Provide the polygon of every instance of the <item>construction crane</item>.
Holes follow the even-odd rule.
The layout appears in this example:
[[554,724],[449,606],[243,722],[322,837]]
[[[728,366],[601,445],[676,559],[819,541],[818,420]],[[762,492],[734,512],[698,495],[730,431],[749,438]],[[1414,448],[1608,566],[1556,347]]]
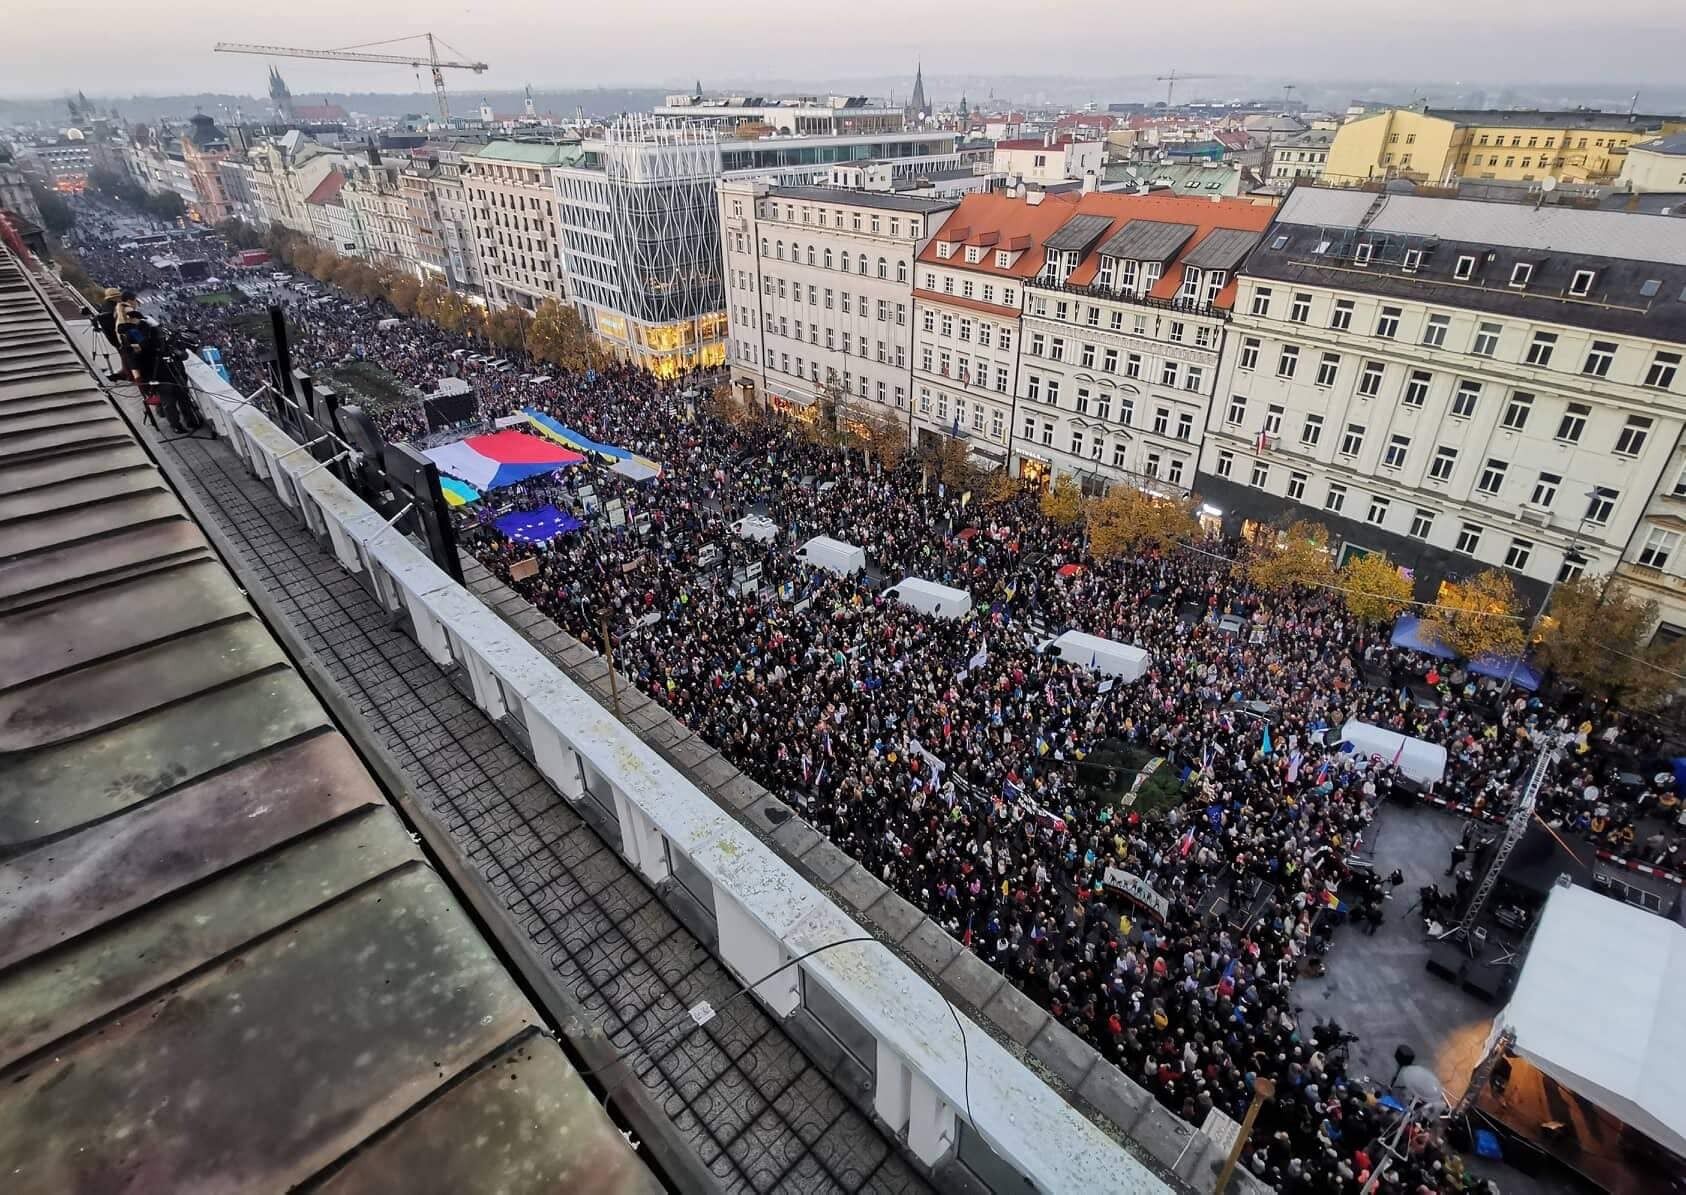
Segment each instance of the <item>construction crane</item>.
[[[449,109],[443,74],[443,69],[466,69],[478,74],[490,69],[486,62],[440,60],[437,47],[444,44],[430,32],[386,41],[326,50],[317,50],[254,44],[219,42],[213,47],[216,52],[250,54],[274,57],[289,57],[322,60],[407,65],[417,69],[425,65],[430,69],[442,124],[449,122]],[[401,54],[360,52],[370,46],[392,45],[396,42],[426,40],[426,53]],[[461,54],[447,45],[446,49],[453,53]]]
[[1175,82],[1199,79],[1207,79],[1219,77],[1214,75],[1190,74],[1179,74],[1174,68],[1168,75],[1155,77],[1155,81],[1167,82],[1167,97],[1166,104],[1167,108],[1171,107],[1174,93]]

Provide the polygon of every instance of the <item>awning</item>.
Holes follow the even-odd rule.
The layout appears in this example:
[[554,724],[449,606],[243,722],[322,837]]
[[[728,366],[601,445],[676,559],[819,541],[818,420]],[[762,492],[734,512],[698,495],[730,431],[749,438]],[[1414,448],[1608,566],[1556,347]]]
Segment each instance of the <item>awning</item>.
[[1553,888],[1542,913],[1512,998],[1494,1025],[1514,1032],[1516,1053],[1548,1076],[1674,1152],[1686,1157],[1686,1052],[1686,1023],[1672,1007],[1686,984],[1686,928],[1654,914],[1578,886]]
[[1420,631],[1420,619],[1416,616],[1407,614],[1399,617],[1392,632],[1391,643],[1395,646],[1409,649],[1441,659],[1452,659],[1457,655],[1454,651],[1428,639]]

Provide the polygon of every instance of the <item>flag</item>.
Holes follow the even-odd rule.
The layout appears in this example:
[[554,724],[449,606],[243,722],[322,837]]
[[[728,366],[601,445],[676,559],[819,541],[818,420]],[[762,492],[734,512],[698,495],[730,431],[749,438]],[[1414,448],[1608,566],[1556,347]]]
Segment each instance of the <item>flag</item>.
[[968,661],[968,671],[982,667],[987,663],[989,656],[987,645],[987,640],[980,646],[980,650]]
[[1392,761],[1392,766],[1397,767],[1400,763],[1402,756],[1405,743],[1405,738],[1403,735]]
[[1321,763],[1315,779],[1315,783],[1319,788],[1328,782],[1328,762],[1325,760]]
[[1268,437],[1266,432],[1261,428],[1256,439],[1256,450],[1260,452],[1268,451],[1269,446]]
[[1333,892],[1326,889],[1321,892],[1320,899],[1321,903],[1326,907],[1332,910],[1339,911],[1343,911],[1345,906]]
[[1191,825],[1181,837],[1178,842],[1179,855],[1185,859],[1191,852],[1194,844],[1194,831]]
[[1266,724],[1263,730],[1261,749],[1264,754],[1268,756],[1273,753],[1272,745],[1269,726]]
[[1303,756],[1301,752],[1295,751],[1290,755],[1287,777],[1288,784],[1296,782]]

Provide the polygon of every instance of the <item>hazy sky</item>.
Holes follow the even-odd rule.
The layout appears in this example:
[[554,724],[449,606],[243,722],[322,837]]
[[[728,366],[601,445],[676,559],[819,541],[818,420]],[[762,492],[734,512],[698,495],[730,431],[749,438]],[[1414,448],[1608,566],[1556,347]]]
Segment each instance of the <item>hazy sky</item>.
[[[1384,3],[1374,0],[1191,0],[1142,6],[1084,0],[849,0],[845,3],[709,4],[686,0],[537,3],[532,0],[292,0],[284,6],[157,0],[114,21],[110,4],[84,0],[0,0],[0,94],[108,93],[262,92],[268,64],[259,58],[211,53],[217,40],[334,48],[428,29],[493,68],[477,82],[463,71],[446,74],[451,90],[610,84],[674,84],[702,80],[900,75],[922,57],[928,74],[1132,76],[1165,70],[1334,79],[1606,83],[1677,82],[1686,54],[1686,18],[1676,0],[1430,0]],[[278,60],[293,91],[408,91],[417,86],[410,68]]]

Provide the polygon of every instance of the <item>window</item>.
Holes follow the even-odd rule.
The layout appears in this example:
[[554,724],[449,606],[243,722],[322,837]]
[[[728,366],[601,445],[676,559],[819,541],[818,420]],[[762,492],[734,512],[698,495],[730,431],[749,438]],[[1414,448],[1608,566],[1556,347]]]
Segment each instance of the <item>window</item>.
[[1512,538],[1505,556],[1505,567],[1518,571],[1525,570],[1530,561],[1534,544],[1530,541],[1518,538]]
[[1228,478],[1232,475],[1234,460],[1234,452],[1222,450],[1217,453],[1215,472],[1219,477]]
[[1441,482],[1447,481],[1452,475],[1455,468],[1458,452],[1456,448],[1442,445],[1438,447],[1429,467],[1428,476],[1430,480]]
[[1526,365],[1543,367],[1548,366],[1558,338],[1557,334],[1549,332],[1536,332],[1529,346],[1526,357]]
[[1355,307],[1354,301],[1349,299],[1340,299],[1335,302],[1331,313],[1330,328],[1339,331],[1345,331],[1350,329]]
[[1574,274],[1569,289],[1569,295],[1577,297],[1584,297],[1590,293],[1596,277],[1596,271],[1587,269],[1577,269]]
[[1193,392],[1199,392],[1203,378],[1203,367],[1195,365],[1188,365],[1184,372],[1183,389]]
[[1475,271],[1477,258],[1472,255],[1460,255],[1457,259],[1453,273],[1454,280],[1467,281],[1472,277]]
[[1143,363],[1144,359],[1140,353],[1128,353],[1126,357],[1126,365],[1125,372],[1127,377],[1137,379],[1142,376]]
[[1375,334],[1378,338],[1391,339],[1396,338],[1401,311],[1400,307],[1384,306],[1381,310],[1379,315]]
[[1129,445],[1121,440],[1114,442],[1111,459],[1113,467],[1122,469],[1126,467],[1127,463]]
[[1496,353],[1502,329],[1501,325],[1489,322],[1482,322],[1478,326],[1476,335],[1471,350],[1473,355],[1492,358]]
[[1341,484],[1331,483],[1328,489],[1324,508],[1334,513],[1338,513],[1342,511],[1347,494],[1347,487]]
[[1530,504],[1543,509],[1551,507],[1554,502],[1561,480],[1561,476],[1553,473],[1541,472],[1536,481],[1530,499]]
[[1282,405],[1270,404],[1267,408],[1267,412],[1262,425],[1262,430],[1265,434],[1273,437],[1280,434],[1281,424],[1285,409]]
[[1193,417],[1191,413],[1182,410],[1178,415],[1176,437],[1184,441],[1192,439],[1193,423]]
[[1253,461],[1250,480],[1251,485],[1256,488],[1264,488],[1268,485],[1269,467],[1263,461]]
[[1606,377],[1613,361],[1617,346],[1615,342],[1594,340],[1591,344],[1582,371],[1587,376]]
[[1340,358],[1339,354],[1324,351],[1320,358],[1315,380],[1315,384],[1320,387],[1331,387],[1335,384],[1338,373]]
[[1242,424],[1245,420],[1246,408],[1246,397],[1234,394],[1231,399],[1227,410],[1226,423],[1233,426]]
[[1449,413],[1452,418],[1468,419],[1473,417],[1482,387],[1481,383],[1472,379],[1460,379],[1453,396]]
[[1345,457],[1356,457],[1361,452],[1366,428],[1359,424],[1349,423],[1343,436],[1340,447],[1340,454]]
[[1152,429],[1154,433],[1162,436],[1168,433],[1170,410],[1164,407],[1156,407],[1152,423]]
[[1071,434],[1071,453],[1075,456],[1082,457],[1084,450],[1084,436],[1081,430],[1073,430]]
[[1314,447],[1319,443],[1324,423],[1324,416],[1317,414],[1306,414],[1300,436],[1302,446]]
[[1653,359],[1649,367],[1643,384],[1648,387],[1666,389],[1673,385],[1681,359],[1681,353],[1658,351]]
[[1030,337],[1026,349],[1027,355],[1035,357],[1045,357],[1045,336],[1040,332],[1033,332]]
[[1513,268],[1509,284],[1513,288],[1525,288],[1531,280],[1534,268],[1532,264],[1526,263],[1517,263]]
[[1365,241],[1357,245],[1354,256],[1355,263],[1359,265],[1366,265],[1372,260],[1374,249],[1373,242]]
[[1289,475],[1286,494],[1289,499],[1295,501],[1303,501],[1308,475],[1302,472],[1292,471]]
[[1372,496],[1366,516],[1366,522],[1381,527],[1385,522],[1390,505],[1389,500],[1379,496]]
[[1176,343],[1182,343],[1185,338],[1185,324],[1181,321],[1170,321],[1166,338],[1171,342]]
[[1401,401],[1404,406],[1414,408],[1422,408],[1428,395],[1432,376],[1428,371],[1414,370],[1408,376]]
[[1424,508],[1415,508],[1408,533],[1411,537],[1426,540],[1431,536],[1435,512]]
[[1578,443],[1584,431],[1587,420],[1591,412],[1591,407],[1587,404],[1570,402],[1567,406],[1556,433],[1557,440],[1573,444]]
[[1055,429],[1055,425],[1051,422],[1044,422],[1042,428],[1041,443],[1045,446],[1052,446]]
[[1507,402],[1502,418],[1503,429],[1514,431],[1524,430],[1533,405],[1534,395],[1523,392],[1513,392]]
[[1160,384],[1167,387],[1175,387],[1179,376],[1179,362],[1167,360],[1162,362]]
[[1641,416],[1629,416],[1619,435],[1614,451],[1617,455],[1630,456],[1638,456],[1642,450],[1653,422],[1652,418]]
[[1479,548],[1483,529],[1478,525],[1470,523],[1463,523],[1460,527],[1455,546],[1456,551],[1469,555],[1475,555]]
[[1379,394],[1385,374],[1385,366],[1379,361],[1366,361],[1361,370],[1357,386],[1357,393],[1362,397],[1374,397]]
[[1489,458],[1481,472],[1476,488],[1479,492],[1489,495],[1498,495],[1501,491],[1508,466],[1506,462],[1493,458]]
[[1585,518],[1586,522],[1595,525],[1605,525],[1613,512],[1614,503],[1619,496],[1619,492],[1605,487],[1595,487],[1590,496]]
[[1396,434],[1391,436],[1390,440],[1384,452],[1382,464],[1384,468],[1393,469],[1399,469],[1404,467],[1407,457],[1410,441],[1408,436]]
[[1421,341],[1424,346],[1431,347],[1444,347],[1446,334],[1450,326],[1450,316],[1442,313],[1430,314],[1424,327]]
[[1256,367],[1260,350],[1260,339],[1252,337],[1244,337],[1242,342],[1237,364],[1238,370],[1251,371]]
[[1311,302],[1311,295],[1303,292],[1295,292],[1292,297],[1289,315],[1290,322],[1303,324],[1309,321]]
[[1652,527],[1638,557],[1638,563],[1643,566],[1662,569],[1666,566],[1668,560],[1678,545],[1680,537],[1677,533],[1658,527]]
[[1271,287],[1256,287],[1252,294],[1251,312],[1252,316],[1268,316],[1272,293]]
[[[1085,343],[1081,346],[1079,363],[1082,368],[1091,369],[1095,367],[1096,353],[1096,345]],[[985,343],[981,336],[980,343]]]
[[1286,379],[1291,379],[1295,375],[1300,350],[1297,346],[1287,345],[1282,348],[1279,358],[1277,376]]
[[1101,368],[1104,372],[1113,373],[1117,372],[1118,356],[1118,350],[1109,347],[1102,354]]

